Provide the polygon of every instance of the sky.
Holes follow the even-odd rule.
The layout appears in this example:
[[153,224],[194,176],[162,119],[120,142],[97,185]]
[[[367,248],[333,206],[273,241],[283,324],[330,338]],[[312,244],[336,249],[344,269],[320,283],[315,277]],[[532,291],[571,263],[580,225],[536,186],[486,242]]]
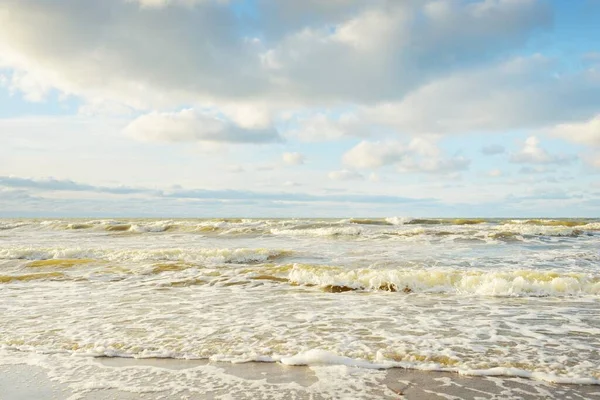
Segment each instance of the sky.
[[393,217],[600,217],[600,23],[600,0],[0,0],[0,217]]

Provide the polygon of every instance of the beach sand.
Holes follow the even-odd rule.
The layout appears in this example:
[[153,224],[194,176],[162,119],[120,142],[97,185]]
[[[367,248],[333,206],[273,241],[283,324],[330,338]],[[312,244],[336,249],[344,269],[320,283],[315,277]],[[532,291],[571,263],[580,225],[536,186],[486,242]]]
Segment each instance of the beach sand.
[[[78,382],[71,377],[69,383],[59,383],[51,378],[45,368],[23,364],[0,366],[0,400],[19,400],[72,399],[95,400],[111,399],[122,400],[145,399],[149,400],[170,399],[198,400],[203,399],[267,399],[272,398],[295,399],[352,399],[356,393],[361,393],[361,398],[384,399],[591,399],[600,399],[600,387],[592,385],[559,385],[519,378],[462,376],[454,373],[417,371],[397,368],[378,372],[383,379],[361,382],[353,376],[353,371],[360,376],[361,370],[352,367],[334,366],[287,366],[277,363],[260,363],[254,362],[238,364],[209,362],[200,360],[99,358],[91,360],[100,368],[114,372],[119,370],[144,369],[193,373],[197,369],[211,365],[236,381],[231,387],[225,384],[208,389],[199,386],[194,390],[171,388],[162,391],[155,387],[146,392],[138,387],[134,389],[97,387],[91,382]],[[347,383],[349,391],[338,388],[338,393],[329,386],[326,377],[332,371],[334,378],[341,372],[348,373]],[[256,382],[263,383],[272,387],[282,385],[276,396],[271,392],[262,392]],[[240,389],[240,378],[248,382],[247,389]],[[82,385],[88,384],[89,388],[83,390]]]

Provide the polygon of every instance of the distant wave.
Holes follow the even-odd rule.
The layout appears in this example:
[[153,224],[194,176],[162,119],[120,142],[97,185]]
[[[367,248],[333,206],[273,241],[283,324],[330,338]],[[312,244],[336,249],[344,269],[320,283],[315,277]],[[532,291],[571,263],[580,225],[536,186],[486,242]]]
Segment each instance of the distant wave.
[[234,249],[204,248],[170,249],[93,249],[62,247],[47,248],[27,247],[11,247],[9,248],[0,248],[0,259],[25,260],[33,260],[84,259],[90,262],[95,260],[140,262],[153,261],[192,261],[214,263],[247,263],[264,262],[288,255],[292,252],[284,250],[240,248]]

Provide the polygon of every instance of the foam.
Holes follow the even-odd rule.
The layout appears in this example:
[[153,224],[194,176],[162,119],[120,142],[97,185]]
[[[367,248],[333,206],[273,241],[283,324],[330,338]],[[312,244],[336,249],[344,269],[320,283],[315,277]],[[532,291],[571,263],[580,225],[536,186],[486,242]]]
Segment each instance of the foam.
[[301,365],[308,365],[312,366],[317,365],[341,365],[373,369],[389,368],[389,365],[379,364],[375,364],[370,362],[337,355],[329,351],[317,349],[312,349],[305,352],[300,353],[290,357],[284,357],[280,360],[282,364],[298,366]]
[[191,261],[213,263],[241,263],[264,262],[291,254],[285,250],[239,248],[233,249],[206,248],[194,249],[190,248],[140,249],[130,249],[126,250],[120,249],[106,249],[90,248],[86,249],[62,247],[52,248],[44,248],[22,247],[0,248],[0,259],[25,260],[40,260],[65,259],[78,259],[139,262],[146,261]]
[[385,221],[393,225],[402,225],[409,224],[412,220],[412,218],[410,217],[400,217],[394,216],[396,217],[391,217],[385,218]]
[[347,288],[351,289],[416,292],[471,294],[490,296],[554,296],[577,295],[600,295],[600,276],[580,273],[561,274],[554,271],[517,270],[498,272],[446,269],[366,269],[350,270],[339,268],[325,268],[321,266],[296,264],[289,273],[288,278],[293,284],[318,286],[324,288]]

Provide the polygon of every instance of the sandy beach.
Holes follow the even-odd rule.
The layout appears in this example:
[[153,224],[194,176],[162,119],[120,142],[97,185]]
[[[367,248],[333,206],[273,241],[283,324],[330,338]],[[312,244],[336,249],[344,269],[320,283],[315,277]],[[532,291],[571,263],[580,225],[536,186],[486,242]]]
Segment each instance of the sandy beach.
[[[102,371],[97,380],[88,376],[84,382],[73,377],[69,377],[70,382],[59,383],[60,377],[51,377],[52,373],[41,367],[24,364],[18,364],[0,367],[0,400],[78,399],[85,400],[97,400],[112,399],[125,400],[144,399],[148,400],[171,399],[202,400],[207,399],[351,399],[355,398],[388,399],[583,399],[600,399],[600,387],[593,385],[559,385],[513,377],[479,377],[463,376],[453,373],[418,371],[398,368],[374,372],[366,379],[364,371],[354,367],[336,366],[287,366],[276,363],[216,363],[200,360],[97,358],[90,360],[90,364]],[[151,377],[171,375],[175,382],[183,375],[202,374],[207,366],[221,372],[223,380],[218,387],[166,387],[162,390]],[[129,387],[122,387],[115,381],[113,387],[103,380],[106,372],[128,375],[136,370],[140,377]],[[339,381],[345,375],[346,381]]]

